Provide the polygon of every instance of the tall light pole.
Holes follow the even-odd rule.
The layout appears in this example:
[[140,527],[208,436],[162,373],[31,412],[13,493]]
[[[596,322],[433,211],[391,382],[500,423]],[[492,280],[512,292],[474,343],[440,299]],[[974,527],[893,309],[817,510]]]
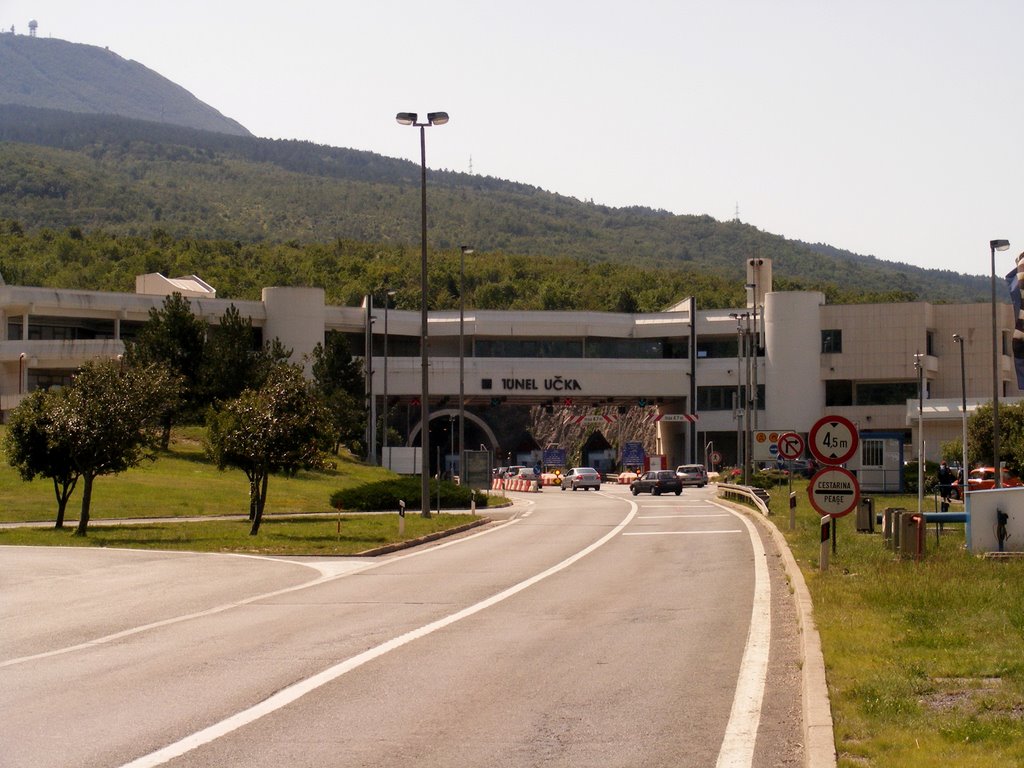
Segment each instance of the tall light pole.
[[[742,414],[738,411],[737,416],[738,424],[742,421],[742,430],[738,427],[738,435],[737,456],[742,454],[743,480],[744,484],[749,483],[751,451],[750,412],[750,395],[749,391],[751,375],[749,364],[748,349],[749,325],[751,315],[748,311],[741,313],[730,313],[730,317],[737,321],[738,346],[737,365],[737,407],[742,402],[743,409]],[[742,374],[744,366],[746,370],[746,377],[745,388],[742,383]],[[738,445],[742,439],[742,448]]]
[[421,517],[431,518],[429,478],[430,474],[429,405],[429,381],[428,318],[427,231],[425,127],[445,124],[450,120],[447,112],[437,112],[427,113],[427,122],[419,123],[417,113],[401,112],[396,114],[396,119],[399,124],[420,128],[421,170],[421,327],[421,434],[422,459],[421,480]]
[[999,386],[1000,382],[999,371],[999,351],[997,321],[995,262],[995,252],[1008,250],[1010,244],[1007,239],[990,240],[991,262],[991,303],[992,325],[992,344],[993,358],[992,362],[993,380],[993,462],[996,488],[1001,487],[1001,480],[999,420]]
[[388,419],[389,411],[388,388],[388,311],[391,300],[397,293],[393,290],[386,290],[385,295],[384,320],[383,377],[383,415],[382,438],[382,465],[386,465],[390,470],[390,461],[385,460],[388,444]]
[[459,441],[458,466],[461,484],[464,475],[465,415],[464,388],[464,311],[465,307],[464,296],[464,275],[465,255],[475,253],[472,247],[461,245],[460,250],[460,281],[459,285],[460,299],[459,332]]
[[925,449],[923,422],[923,401],[924,397],[923,362],[923,355],[917,351],[914,356],[915,360],[914,365],[917,373],[919,401],[918,416],[918,513],[920,514],[923,510],[924,471],[925,459],[924,453]]
[[965,358],[964,339],[961,335],[954,333],[953,336],[954,343],[958,344],[960,349],[960,360],[962,401],[961,405],[962,409],[962,450],[961,473],[961,495],[966,490],[966,482],[968,474],[967,463],[968,450],[967,445],[967,415],[966,392]]

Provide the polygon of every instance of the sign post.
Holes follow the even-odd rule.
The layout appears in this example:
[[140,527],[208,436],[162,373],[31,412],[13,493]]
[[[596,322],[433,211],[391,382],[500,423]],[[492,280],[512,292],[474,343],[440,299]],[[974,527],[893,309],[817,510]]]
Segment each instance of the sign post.
[[777,446],[779,456],[789,462],[788,481],[791,504],[791,514],[790,531],[795,528],[795,499],[792,488],[793,484],[793,468],[792,461],[802,456],[805,448],[804,440],[800,435],[794,432],[786,432],[778,437]]
[[844,516],[857,507],[860,497],[859,483],[855,475],[840,465],[845,464],[855,455],[859,446],[859,437],[856,427],[850,420],[840,416],[825,416],[815,423],[808,434],[808,447],[814,457],[825,466],[813,476],[808,486],[808,494],[811,505],[822,517],[822,525],[820,566],[822,571],[828,570],[828,532],[831,527],[833,539],[833,551],[835,551],[835,519]]
[[405,508],[406,506],[404,500],[399,500],[399,524],[398,529],[399,537],[404,537],[405,527]]

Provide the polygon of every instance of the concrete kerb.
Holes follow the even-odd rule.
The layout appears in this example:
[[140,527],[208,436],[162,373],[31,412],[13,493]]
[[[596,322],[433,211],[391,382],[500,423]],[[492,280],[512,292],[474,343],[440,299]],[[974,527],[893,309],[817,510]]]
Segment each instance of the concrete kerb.
[[[782,532],[760,514],[749,514],[770,533],[781,555],[785,571],[792,587],[800,633],[802,712],[804,744],[804,767],[809,768],[833,768],[837,763],[833,723],[820,638],[813,617],[813,604],[802,573]],[[730,503],[746,513],[752,513],[751,508],[735,502]]]

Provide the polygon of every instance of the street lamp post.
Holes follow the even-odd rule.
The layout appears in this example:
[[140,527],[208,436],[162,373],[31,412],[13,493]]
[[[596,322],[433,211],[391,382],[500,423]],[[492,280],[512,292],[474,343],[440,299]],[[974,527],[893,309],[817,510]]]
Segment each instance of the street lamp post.
[[465,307],[464,296],[464,274],[465,256],[474,252],[473,248],[463,245],[460,249],[460,281],[459,285],[460,299],[459,332],[459,441],[458,466],[461,483],[464,476],[465,430],[464,374],[464,311]]
[[393,290],[386,290],[385,295],[384,320],[383,375],[383,412],[381,464],[390,468],[390,461],[386,458],[388,443],[388,421],[389,411],[388,388],[388,311],[391,300],[397,293]]
[[1001,478],[999,420],[999,353],[997,319],[995,263],[995,252],[1009,250],[1009,241],[1004,239],[990,240],[991,262],[991,303],[992,325],[992,344],[993,358],[992,362],[993,382],[993,462],[996,488],[1001,487]]
[[[742,413],[737,412],[738,423],[742,422],[742,431],[738,426],[738,435],[742,440],[742,449],[738,443],[737,449],[738,457],[742,452],[743,482],[747,485],[750,481],[751,464],[750,464],[752,448],[751,441],[752,434],[750,428],[750,382],[751,376],[749,354],[748,350],[750,333],[749,324],[751,315],[748,311],[741,313],[730,313],[730,317],[737,320],[738,347],[737,366],[737,407],[742,403],[743,409]],[[743,368],[746,368],[746,376],[745,387],[742,382]]]
[[954,343],[958,344],[960,349],[961,387],[962,401],[961,405],[962,411],[962,450],[961,473],[961,495],[965,491],[968,471],[967,466],[968,447],[967,446],[967,419],[966,386],[964,338],[960,334],[954,333],[953,336]]
[[923,401],[924,397],[923,356],[920,352],[916,352],[914,356],[915,360],[914,365],[917,373],[918,385],[918,467],[918,514],[923,512],[924,473],[925,457],[925,447],[923,423]]
[[421,434],[422,459],[421,480],[421,517],[431,518],[429,477],[430,473],[429,406],[429,379],[428,318],[427,233],[425,127],[445,124],[450,120],[447,112],[436,112],[428,113],[426,122],[418,122],[418,114],[409,112],[401,112],[396,114],[396,121],[401,124],[420,128],[421,172],[421,263],[420,267],[421,293]]

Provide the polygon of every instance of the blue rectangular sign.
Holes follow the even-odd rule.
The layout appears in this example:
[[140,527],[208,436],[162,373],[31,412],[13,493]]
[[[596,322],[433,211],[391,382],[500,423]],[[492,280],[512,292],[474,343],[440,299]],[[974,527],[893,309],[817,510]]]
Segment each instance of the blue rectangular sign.
[[642,442],[627,442],[623,444],[621,463],[625,466],[641,466],[644,462],[645,454]]
[[559,448],[549,448],[544,450],[543,457],[544,465],[550,467],[564,467],[566,460],[566,450]]

